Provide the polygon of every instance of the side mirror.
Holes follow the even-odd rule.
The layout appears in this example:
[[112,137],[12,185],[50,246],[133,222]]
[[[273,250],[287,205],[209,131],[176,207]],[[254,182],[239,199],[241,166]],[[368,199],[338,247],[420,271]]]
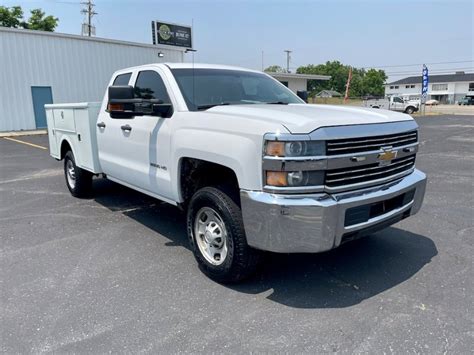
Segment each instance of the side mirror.
[[111,118],[131,118],[135,116],[135,109],[134,88],[131,86],[110,86],[108,89],[108,101],[107,110],[110,114]]
[[297,92],[297,96],[303,100],[303,101],[307,103],[308,101],[308,92],[303,90],[298,90]]
[[149,99],[135,98],[135,92],[133,86],[110,86],[108,89],[108,103],[107,110],[110,114],[111,118],[132,118],[135,116],[152,115],[150,116],[169,117],[172,115],[172,107],[171,103],[164,104],[162,100],[156,99]]

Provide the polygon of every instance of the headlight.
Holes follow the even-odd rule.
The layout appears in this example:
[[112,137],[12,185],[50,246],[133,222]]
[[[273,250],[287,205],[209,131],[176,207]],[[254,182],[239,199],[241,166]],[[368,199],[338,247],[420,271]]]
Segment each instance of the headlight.
[[269,156],[286,157],[318,156],[325,155],[325,143],[322,141],[289,141],[285,142],[279,141],[266,141],[265,154]]
[[323,171],[294,171],[290,172],[278,171],[266,171],[266,185],[270,186],[279,187],[291,187],[314,186],[323,185],[324,181],[324,175]]

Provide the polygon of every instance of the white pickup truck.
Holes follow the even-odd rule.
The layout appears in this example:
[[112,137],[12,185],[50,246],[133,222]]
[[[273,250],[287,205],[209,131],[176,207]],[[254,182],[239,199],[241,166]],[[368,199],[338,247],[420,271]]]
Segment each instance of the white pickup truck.
[[388,98],[384,98],[368,99],[363,101],[363,106],[367,107],[379,109],[383,109],[401,112],[411,114],[418,111],[420,106],[420,100],[405,100],[401,97],[397,96],[392,96]]
[[283,85],[264,73],[228,66],[179,64],[152,64],[118,71],[112,77],[102,103],[87,103],[46,105],[50,150],[52,157],[64,160],[64,169],[67,186],[74,197],[91,195],[93,176],[101,176],[184,209],[187,213],[187,229],[192,250],[201,269],[210,277],[221,282],[236,282],[253,273],[264,251],[287,253],[313,253],[327,251],[351,240],[389,226],[415,213],[420,209],[425,192],[426,176],[414,167],[419,140],[417,123],[408,115],[384,110],[307,104]]

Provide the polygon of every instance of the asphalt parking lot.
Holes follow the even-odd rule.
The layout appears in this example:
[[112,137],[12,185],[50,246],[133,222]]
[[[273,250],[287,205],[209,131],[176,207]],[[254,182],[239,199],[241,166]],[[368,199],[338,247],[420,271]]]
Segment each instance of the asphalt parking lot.
[[[419,214],[373,236],[347,244],[328,253],[309,255],[269,255],[261,273],[241,285],[224,286],[207,279],[198,269],[186,239],[184,215],[177,209],[106,180],[94,180],[94,199],[76,200],[68,193],[62,173],[62,164],[49,157],[47,150],[0,138],[1,334],[1,351],[9,353],[68,352],[92,353],[115,352],[205,352],[220,353],[261,352],[322,353],[331,352],[382,353],[404,352],[425,353],[472,353],[474,349],[473,284],[474,116],[433,116],[417,118],[421,128],[421,145],[416,166],[428,174],[429,181],[425,203]],[[14,138],[41,146],[47,146],[46,135]]]

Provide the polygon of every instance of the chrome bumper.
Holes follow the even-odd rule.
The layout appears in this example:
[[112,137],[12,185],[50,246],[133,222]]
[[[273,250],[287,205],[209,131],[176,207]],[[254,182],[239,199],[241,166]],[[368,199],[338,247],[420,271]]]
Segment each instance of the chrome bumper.
[[[340,245],[344,241],[351,238],[357,234],[369,233],[388,226],[408,216],[416,213],[421,207],[425,192],[427,175],[416,169],[413,173],[399,180],[373,188],[336,194],[282,195],[253,191],[241,190],[241,205],[248,245],[258,249],[276,252],[293,253],[305,252],[309,253],[320,252],[332,249]],[[345,222],[346,212],[349,208],[366,205],[394,198],[415,189],[412,199],[403,205],[388,212],[369,219],[365,222],[349,225]]]

